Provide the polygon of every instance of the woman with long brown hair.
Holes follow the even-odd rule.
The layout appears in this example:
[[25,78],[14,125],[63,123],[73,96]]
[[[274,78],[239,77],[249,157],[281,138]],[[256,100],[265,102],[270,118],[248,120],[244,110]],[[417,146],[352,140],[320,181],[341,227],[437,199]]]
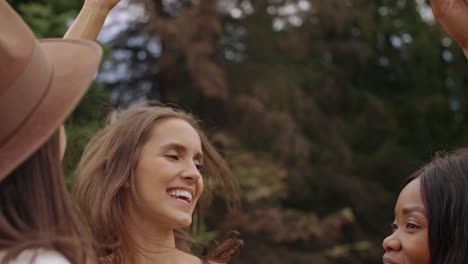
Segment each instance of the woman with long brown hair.
[[96,43],[88,41],[56,39],[37,40],[27,26],[6,1],[0,1],[0,70],[0,256],[0,263],[85,263],[92,254],[90,241],[82,230],[69,198],[62,171],[61,160],[65,146],[65,136],[62,123],[83,96],[96,73],[102,53],[101,49]]
[[[78,219],[66,188],[61,163],[66,144],[66,135],[62,123],[83,96],[96,73],[102,53],[100,48],[95,42],[78,40],[48,39],[38,42],[28,27],[5,1],[0,1],[0,8],[0,106],[0,122],[2,126],[0,132],[0,263],[85,263],[95,258],[92,249],[92,240]],[[95,40],[110,10],[117,4],[120,0],[86,0],[79,15],[66,34],[64,38]]]
[[236,186],[228,166],[206,137],[195,118],[187,113],[164,106],[138,106],[127,111],[99,132],[91,140],[85,150],[76,173],[75,195],[97,243],[110,246],[95,249],[101,263],[185,263],[220,262],[227,263],[238,250],[241,242],[234,237],[219,248],[223,252],[212,252],[209,256],[200,258],[188,253],[187,234],[183,231],[192,224],[192,215],[200,212],[199,200],[204,190],[209,195],[215,191],[219,194],[225,194],[229,207],[235,207],[237,203]]

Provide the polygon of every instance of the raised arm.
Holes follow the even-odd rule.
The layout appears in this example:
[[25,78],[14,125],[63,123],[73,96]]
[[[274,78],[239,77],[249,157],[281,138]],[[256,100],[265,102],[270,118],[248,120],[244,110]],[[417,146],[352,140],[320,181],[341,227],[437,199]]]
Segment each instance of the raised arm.
[[112,9],[120,0],[85,0],[82,8],[79,14],[76,19],[66,33],[65,32],[64,38],[77,39],[84,39],[91,40],[95,41],[104,23],[107,16]]
[[438,21],[443,27],[446,31],[461,47],[464,51],[466,57],[468,58],[468,0],[431,0],[432,9],[434,14]]

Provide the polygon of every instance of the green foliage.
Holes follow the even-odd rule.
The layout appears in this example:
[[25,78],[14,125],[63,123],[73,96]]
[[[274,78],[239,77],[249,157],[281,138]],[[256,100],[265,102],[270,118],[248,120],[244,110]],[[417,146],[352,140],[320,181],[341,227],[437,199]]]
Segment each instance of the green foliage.
[[96,131],[104,126],[107,115],[108,112],[112,110],[110,105],[108,92],[104,91],[100,85],[95,84],[87,93],[78,106],[67,120],[65,128],[66,128],[68,142],[67,145],[67,151],[65,161],[65,168],[67,175],[67,180],[70,185],[72,181],[72,173],[80,158],[84,148],[91,137]]
[[19,11],[24,14],[23,18],[26,22],[31,28],[38,38],[51,37],[59,37],[63,35],[65,31],[67,22],[76,14],[74,11],[69,11],[65,13],[61,13],[57,14],[53,9],[50,3],[43,4],[37,3],[31,3],[27,4],[21,4],[19,7]]
[[[229,86],[229,99],[223,102],[226,111],[219,111],[219,104],[211,104],[199,93],[193,95],[196,88],[191,81],[190,70],[175,64],[166,72],[178,72],[166,86],[172,88],[178,103],[187,104],[206,120],[223,120],[217,125],[224,137],[214,136],[224,151],[241,185],[244,209],[237,217],[218,224],[219,228],[237,228],[253,240],[240,263],[292,263],[293,256],[301,255],[297,263],[339,263],[375,263],[379,257],[379,242],[388,231],[381,227],[391,220],[394,202],[401,181],[438,150],[460,146],[467,142],[466,61],[458,47],[449,41],[433,21],[423,21],[415,1],[360,0],[294,1],[259,1],[239,1],[238,6],[231,6],[220,20],[224,25],[225,32],[218,43],[219,55],[213,61],[221,61]],[[324,238],[304,239],[297,235],[316,232],[302,226],[300,219],[308,219],[306,223],[322,227],[320,219],[332,216],[342,208],[351,208],[356,218],[332,239],[335,247],[327,248]],[[163,43],[187,43],[183,35],[168,37],[164,33],[170,29],[192,27],[198,20],[193,15],[192,11],[183,12],[173,21],[165,21],[168,29],[159,31]],[[191,50],[197,50],[197,45],[187,44],[179,53],[172,47],[163,53],[166,60],[177,61]],[[299,3],[310,2],[309,10],[298,11]],[[306,251],[296,252],[302,242],[309,246]],[[261,252],[266,249],[259,259],[248,251]],[[308,212],[318,216],[312,220],[307,217]],[[293,4],[297,13],[288,15]],[[235,139],[226,141],[226,134]],[[317,254],[327,258],[317,260]],[[160,8],[164,3],[155,1]],[[337,259],[334,255],[345,255]]]
[[[372,241],[380,241],[387,231],[381,227],[392,218],[393,206],[401,181],[438,150],[462,146],[467,141],[466,104],[466,87],[467,83],[466,60],[458,46],[449,42],[434,22],[424,21],[418,12],[415,1],[389,1],[357,0],[347,1],[313,1],[313,9],[300,15],[304,24],[275,31],[272,26],[283,17],[270,10],[277,10],[296,1],[252,1],[256,13],[241,19],[227,19],[231,27],[245,29],[243,60],[239,62],[225,61],[232,95],[239,96],[230,100],[235,103],[233,114],[227,118],[232,121],[230,128],[240,140],[254,153],[270,152],[274,161],[285,167],[287,175],[284,181],[287,191],[281,210],[313,211],[325,216],[343,207],[351,207],[357,216],[355,226],[365,226],[367,236]],[[253,233],[248,220],[238,227],[249,235]],[[276,188],[264,181],[249,189]],[[240,166],[241,179],[249,184],[256,181],[245,181],[250,178]],[[354,251],[355,261],[361,263],[366,259]],[[250,208],[262,207],[261,203],[247,203]],[[363,250],[378,251],[380,246],[376,245]],[[352,242],[359,237],[356,233],[349,236]],[[349,255],[345,263],[352,263],[353,257]],[[255,234],[256,239],[270,234]],[[349,246],[337,248],[347,252]]]
[[47,1],[43,0],[37,1],[25,1],[16,0],[11,1],[11,5],[16,9],[38,38],[51,37],[59,37],[63,36],[67,28],[67,24],[75,17],[78,12],[81,2],[76,0],[72,1],[58,0]]
[[[193,240],[197,243],[203,245],[208,245],[211,241],[219,236],[219,232],[216,230],[209,230],[206,224],[203,219],[199,219],[199,217],[194,217],[193,220],[192,226],[197,228],[192,231],[193,235]],[[195,252],[197,249],[195,246],[193,249]]]
[[[217,127],[211,137],[224,153],[240,183],[243,209],[234,216],[223,220],[221,206],[215,201],[195,239],[199,241],[207,241],[231,228],[240,230],[247,239],[239,263],[376,263],[380,257],[380,242],[387,231],[382,227],[392,220],[393,206],[401,181],[438,150],[459,147],[468,144],[468,99],[466,60],[458,47],[450,41],[435,23],[421,18],[415,1],[363,0],[306,1],[314,7],[297,14],[302,23],[290,24],[297,18],[277,13],[287,5],[304,1],[269,0],[241,1],[225,13],[216,14],[216,1],[201,1],[202,5],[180,4],[181,10],[168,15],[161,14],[166,1],[154,0],[158,7],[153,24],[164,48],[160,59],[148,61],[147,69],[161,68],[158,76],[149,75],[160,91],[152,91],[151,95],[161,94],[162,100],[181,104]],[[66,124],[70,144],[67,168],[72,169],[90,135],[104,123],[108,94],[99,87],[94,87]],[[11,1],[39,36],[60,36],[65,32],[66,22],[79,9],[79,2],[62,0],[44,1]],[[232,10],[243,12],[240,18],[230,16]],[[139,48],[133,46],[128,48],[137,54]],[[250,3],[253,11],[247,12],[246,3]],[[282,24],[283,28],[271,27]]]

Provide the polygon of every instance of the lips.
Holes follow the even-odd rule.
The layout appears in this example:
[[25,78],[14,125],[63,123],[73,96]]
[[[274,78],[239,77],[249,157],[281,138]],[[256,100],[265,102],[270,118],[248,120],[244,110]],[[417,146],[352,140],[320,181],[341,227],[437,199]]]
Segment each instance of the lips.
[[383,258],[383,263],[386,264],[399,264],[391,258],[387,256],[384,255]]

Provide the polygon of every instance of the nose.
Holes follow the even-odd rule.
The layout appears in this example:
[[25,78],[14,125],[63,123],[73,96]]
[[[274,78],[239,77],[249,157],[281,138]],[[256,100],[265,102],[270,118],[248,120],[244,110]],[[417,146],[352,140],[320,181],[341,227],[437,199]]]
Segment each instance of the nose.
[[397,232],[394,232],[394,233],[385,238],[382,244],[382,248],[383,247],[385,251],[399,251],[401,248],[401,244],[397,236]]
[[181,173],[181,177],[186,180],[189,180],[194,182],[198,181],[201,177],[201,174],[197,166],[194,162],[191,162],[191,163],[187,165]]

